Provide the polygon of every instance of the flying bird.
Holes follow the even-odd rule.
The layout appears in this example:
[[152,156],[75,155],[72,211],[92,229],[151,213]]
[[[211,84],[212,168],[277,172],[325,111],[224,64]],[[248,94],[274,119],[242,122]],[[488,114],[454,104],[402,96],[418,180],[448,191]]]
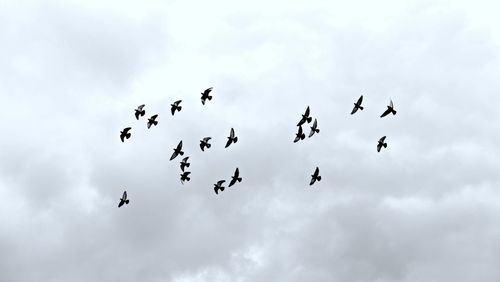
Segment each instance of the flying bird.
[[186,171],[184,172],[181,174],[180,173],[181,178],[180,179],[182,184],[184,184],[184,181],[190,181],[190,179],[189,175],[191,172]]
[[319,174],[319,169],[317,166],[314,172],[311,176],[312,177],[310,183],[310,185],[312,185],[317,181],[321,181],[321,176]]
[[152,125],[156,125],[155,126],[158,124],[158,120],[157,122],[156,119],[158,115],[153,115],[152,117],[148,119],[147,128],[149,129]]
[[171,112],[173,116],[176,110],[179,112],[180,112],[182,108],[183,107],[178,105],[183,101],[181,100],[179,100],[177,101],[172,104],[171,105]]
[[232,175],[232,180],[231,180],[229,185],[227,186],[230,187],[236,183],[237,182],[241,182],[243,178],[239,177],[239,170],[237,167],[236,169],[233,176]]
[[145,110],[143,110],[143,109],[145,105],[143,104],[139,106],[137,107],[139,108],[135,109],[135,116],[137,120],[138,120],[140,116],[144,116],[145,114]]
[[315,119],[313,123],[313,126],[309,128],[311,128],[311,130],[309,136],[309,138],[313,136],[315,132],[316,133],[319,133],[320,131],[317,127],[317,120]]
[[383,137],[379,139],[377,146],[377,152],[381,152],[380,151],[382,147],[386,148],[387,147],[387,143],[385,142],[384,142],[386,138],[386,136],[383,136]]
[[183,172],[184,172],[185,167],[189,167],[191,165],[189,164],[191,163],[187,162],[189,158],[190,157],[185,157],[180,163],[180,167]]
[[298,131],[295,138],[294,143],[298,142],[299,140],[303,140],[305,138],[305,134],[303,132],[302,126],[299,126]]
[[205,148],[210,148],[211,146],[212,145],[207,142],[212,138],[210,137],[206,137],[201,140],[200,141],[200,147],[203,152]]
[[306,122],[309,123],[313,120],[312,119],[309,115],[310,113],[310,109],[308,105],[304,114],[303,114],[301,119],[297,125],[298,126],[300,126]]
[[384,117],[390,113],[392,113],[394,116],[397,112],[394,109],[393,103],[391,99],[390,101],[390,105],[387,106],[387,110],[380,116],[381,118]]
[[127,193],[128,192],[124,191],[121,199],[120,200],[119,205],[118,203],[118,208],[119,208],[125,204],[129,204],[129,200],[127,198]]
[[359,110],[363,110],[364,109],[361,105],[363,100],[363,95],[361,95],[361,97],[356,101],[358,102],[354,103],[354,108],[352,110],[351,115],[355,113]]
[[232,144],[233,143],[237,143],[238,139],[239,138],[235,136],[234,129],[232,128],[231,127],[230,136],[226,138],[228,138],[227,144],[226,142],[225,148],[226,148]]
[[202,95],[201,98],[202,104],[204,105],[206,101],[206,99],[211,100],[212,98],[213,97],[208,94],[212,91],[213,87],[211,87],[205,90],[200,94]]
[[178,156],[178,155],[182,155],[181,156],[185,153],[182,150],[182,139],[174,150],[174,152],[171,156],[170,160],[172,160]]
[[219,190],[221,191],[224,191],[225,188],[221,185],[226,181],[224,180],[220,180],[215,184],[214,185],[214,190],[217,195]]
[[128,132],[131,130],[131,127],[126,127],[128,128],[123,129],[123,131],[120,131],[120,138],[123,143],[124,141],[124,139],[129,139],[131,137],[131,133]]

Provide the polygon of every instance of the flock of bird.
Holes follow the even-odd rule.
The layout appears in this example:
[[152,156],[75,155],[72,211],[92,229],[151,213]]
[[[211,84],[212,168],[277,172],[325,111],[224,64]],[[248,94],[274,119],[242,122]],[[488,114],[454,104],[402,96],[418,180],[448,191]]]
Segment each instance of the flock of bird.
[[[310,107],[308,106],[297,124],[298,130],[293,141],[295,143],[305,139],[306,136],[302,127],[304,124],[312,122],[312,118],[310,115]],[[180,175],[180,180],[183,185],[185,181],[190,181],[190,176],[191,172],[185,169],[190,167],[189,156],[185,156],[180,163],[181,174]],[[201,93],[201,101],[204,106],[208,99],[209,101],[213,98],[210,94],[214,87],[209,87]],[[184,156],[182,149],[183,144],[181,140],[176,147],[170,158],[170,162],[178,156]],[[230,187],[243,180],[239,173],[239,168],[236,168],[234,172],[228,187]],[[232,143],[237,143],[238,139],[233,128],[231,128],[225,148],[229,147]],[[380,117],[380,119],[390,114],[397,115],[393,103],[390,99],[390,103]],[[355,114],[359,110],[363,111],[362,101],[363,103],[363,95],[354,103],[351,115]],[[172,116],[183,109],[181,105],[182,100],[178,100],[171,104],[171,112]],[[203,152],[211,147],[210,141],[212,137],[204,137],[200,142],[200,148]],[[131,127],[125,127],[120,133],[120,138],[122,142],[131,137]],[[316,118],[310,127],[309,138],[320,132],[319,126]],[[318,181],[319,182],[322,178],[319,173],[319,167],[316,167],[311,177],[309,186]],[[219,180],[214,185],[214,191],[217,195],[221,191],[225,190],[224,184],[227,180]],[[145,115],[144,104],[139,106],[135,111],[135,116],[137,120]],[[377,152],[380,152],[382,148],[387,148],[387,143],[385,142],[386,136],[384,136],[379,139],[377,146]],[[158,121],[156,120],[159,114],[155,114],[148,119],[147,126],[148,130],[152,125],[157,126]],[[118,207],[129,204],[129,199],[125,190],[119,202]]]

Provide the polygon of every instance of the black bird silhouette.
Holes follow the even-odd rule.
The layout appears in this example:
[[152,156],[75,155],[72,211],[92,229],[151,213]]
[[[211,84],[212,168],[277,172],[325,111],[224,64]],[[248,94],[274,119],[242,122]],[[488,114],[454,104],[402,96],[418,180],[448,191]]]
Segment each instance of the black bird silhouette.
[[143,104],[139,106],[137,107],[139,108],[135,109],[135,116],[138,121],[139,117],[140,116],[144,116],[145,114],[145,110],[143,110],[143,109],[145,105]]
[[184,172],[181,174],[180,173],[181,178],[180,179],[182,184],[184,184],[184,181],[190,181],[190,179],[189,175],[191,172],[186,171]]
[[321,176],[319,174],[319,169],[317,166],[313,174],[314,175],[311,175],[312,178],[310,182],[310,185],[312,185],[317,181],[321,181]]
[[156,119],[158,116],[159,115],[153,115],[152,117],[148,119],[147,127],[148,129],[153,125],[157,126],[156,125],[158,124],[158,120],[157,122]]
[[305,134],[303,132],[302,126],[299,126],[298,131],[296,134],[296,136],[294,140],[294,143],[298,142],[299,140],[303,140],[305,138]]
[[178,105],[183,101],[181,100],[179,100],[177,101],[172,104],[171,105],[171,112],[173,116],[176,110],[179,112],[180,112],[182,108],[183,107]]
[[387,147],[387,143],[385,142],[384,142],[386,138],[386,136],[383,136],[383,137],[379,139],[377,146],[377,152],[381,152],[380,151],[382,147],[386,148]]
[[355,104],[354,102],[354,108],[352,110],[351,115],[355,113],[359,110],[363,110],[364,109],[361,105],[363,100],[363,95],[361,95],[361,96]]
[[220,180],[215,184],[214,185],[214,190],[217,195],[219,190],[221,191],[224,191],[225,188],[221,185],[226,181],[224,180]]
[[387,106],[387,110],[380,116],[381,118],[384,117],[390,113],[392,113],[394,116],[397,112],[394,109],[393,103],[391,99],[390,101],[390,105]]
[[309,123],[313,120],[311,119],[313,118],[309,117],[310,111],[310,109],[308,105],[304,114],[303,114],[301,119],[297,125],[297,126],[301,126],[303,124],[307,121],[307,123]]
[[206,99],[211,100],[212,98],[213,97],[208,94],[212,91],[213,87],[211,87],[205,90],[200,94],[202,95],[201,100],[203,105],[205,104],[206,100]]
[[230,136],[226,138],[228,138],[227,144],[226,142],[225,148],[226,148],[232,144],[233,143],[237,143],[238,139],[239,138],[235,136],[234,129],[232,128],[231,127]]
[[239,177],[239,170],[237,167],[236,169],[233,176],[232,175],[232,180],[231,180],[229,185],[227,186],[229,187],[233,186],[236,182],[241,182],[243,178]]
[[182,155],[181,156],[185,153],[182,150],[182,139],[174,150],[174,152],[171,156],[170,160],[172,160],[178,156],[178,155]]
[[128,192],[124,191],[121,199],[120,200],[119,205],[118,203],[118,208],[119,208],[125,204],[129,204],[129,200],[127,198],[127,193]]
[[200,141],[200,147],[203,152],[205,148],[210,148],[211,146],[212,145],[207,142],[212,138],[210,137],[206,137],[201,140]]
[[185,167],[189,167],[190,165],[190,163],[186,161],[190,158],[189,157],[185,157],[180,163],[180,167],[183,172],[184,172]]
[[131,137],[131,133],[128,132],[131,130],[131,127],[126,127],[128,128],[123,129],[123,131],[120,131],[120,138],[123,143],[124,141],[124,139],[129,139]]
[[309,136],[309,138],[313,136],[315,132],[316,133],[319,133],[320,131],[317,127],[317,120],[315,119],[313,123],[313,126],[309,128],[311,128],[311,130]]

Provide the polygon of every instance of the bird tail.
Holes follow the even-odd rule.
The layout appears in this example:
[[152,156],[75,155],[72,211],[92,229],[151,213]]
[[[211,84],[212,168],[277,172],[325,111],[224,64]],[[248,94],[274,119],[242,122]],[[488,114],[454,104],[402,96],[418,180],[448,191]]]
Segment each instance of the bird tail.
[[317,133],[319,133],[321,131],[318,129],[313,130]]
[[180,151],[179,154],[179,155],[183,156],[181,155],[184,155],[184,152],[182,151]]
[[308,124],[309,123],[312,121],[312,117],[308,117],[307,120]]
[[185,167],[186,165],[186,167],[190,167],[190,163],[186,163]]
[[145,115],[145,111],[144,109],[141,113],[141,116],[144,116]]
[[359,109],[362,110],[365,108],[361,106],[360,107],[359,105]]
[[131,137],[131,133],[128,133],[126,136],[127,140],[128,139]]
[[158,121],[155,121],[152,123],[156,126],[158,123]]
[[238,180],[236,181],[241,182],[242,180],[242,178],[240,177],[236,179]]
[[212,100],[212,96],[208,96],[208,100]]
[[383,146],[385,148],[387,148],[387,143],[384,143]]
[[205,100],[203,99],[201,100],[203,105],[205,104]]
[[190,177],[186,177],[186,180],[189,181],[190,181]]
[[129,204],[129,200],[126,200],[125,203],[128,204]]
[[321,181],[322,177],[320,176],[318,176],[317,179],[317,181]]
[[303,133],[300,137],[301,140],[305,139],[305,134]]
[[211,144],[206,144],[206,147],[209,148],[211,147]]
[[181,111],[182,107],[183,106],[179,106],[178,109],[178,111]]
[[238,139],[238,137],[234,137],[233,142],[236,143],[237,143]]
[[393,116],[394,115],[398,112],[394,110],[392,112]]

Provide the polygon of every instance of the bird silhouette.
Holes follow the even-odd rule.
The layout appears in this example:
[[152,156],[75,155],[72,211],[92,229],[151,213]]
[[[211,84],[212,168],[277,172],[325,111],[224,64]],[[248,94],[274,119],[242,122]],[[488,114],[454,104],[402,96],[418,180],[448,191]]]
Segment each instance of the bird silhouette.
[[209,100],[213,99],[211,98],[213,97],[208,94],[212,91],[213,87],[211,87],[205,90],[200,94],[202,95],[201,98],[202,104],[204,105],[207,99]]
[[156,126],[158,124],[158,120],[157,122],[156,119],[158,116],[157,114],[152,116],[148,119],[147,128],[149,129],[152,125]]
[[138,120],[140,116],[144,116],[145,114],[145,110],[142,109],[146,106],[143,104],[139,106],[137,107],[139,108],[135,109],[135,116],[137,120]]
[[303,114],[301,119],[297,125],[298,126],[300,126],[306,122],[309,123],[313,120],[312,119],[309,115],[310,113],[310,109],[308,105],[304,114]]
[[232,175],[232,180],[231,180],[229,185],[227,186],[229,187],[233,186],[236,182],[241,182],[243,178],[239,177],[239,170],[237,167],[236,169],[233,176]]
[[118,203],[118,208],[119,208],[125,204],[129,204],[129,200],[127,198],[127,193],[128,192],[124,191],[121,199],[120,200],[119,205]]
[[124,141],[124,139],[129,139],[131,137],[131,133],[128,132],[131,130],[131,127],[126,127],[128,128],[124,128],[123,131],[120,131],[120,138],[123,143]]
[[177,100],[179,101],[175,101],[172,105],[171,103],[171,112],[173,116],[176,110],[179,112],[180,112],[182,108],[183,107],[178,105],[183,101],[181,100]]
[[305,134],[303,132],[302,126],[299,126],[298,131],[296,134],[296,136],[294,140],[294,143],[298,142],[299,140],[303,140],[305,138]]
[[317,181],[321,181],[321,176],[319,174],[319,169],[317,166],[314,172],[311,176],[312,177],[310,183],[310,185],[312,185]]
[[363,95],[361,95],[361,97],[356,101],[358,102],[354,103],[354,108],[352,110],[351,115],[355,113],[359,110],[363,110],[364,109],[361,105],[363,100]]
[[387,110],[380,116],[381,118],[384,117],[390,113],[392,113],[394,116],[397,112],[394,109],[393,103],[391,99],[390,101],[390,105],[387,106]]
[[174,152],[171,156],[170,161],[177,157],[178,155],[182,155],[181,156],[185,153],[182,150],[182,139],[174,150]]
[[180,167],[183,172],[185,168],[185,167],[189,167],[191,165],[189,164],[191,163],[187,162],[189,158],[190,157],[185,157],[180,163]]
[[230,135],[228,138],[227,136],[228,140],[226,143],[225,148],[226,148],[232,144],[233,143],[237,143],[238,139],[239,138],[235,136],[234,130],[235,129],[231,128]]
[[184,184],[184,181],[190,181],[190,179],[189,175],[191,172],[186,171],[184,172],[181,174],[180,173],[181,178],[180,179],[182,184]]
[[320,131],[317,127],[317,120],[315,119],[313,123],[313,126],[309,128],[311,128],[311,130],[309,136],[309,138],[313,136],[315,132],[316,133],[319,133]]
[[211,146],[212,145],[207,142],[212,138],[210,137],[206,137],[201,140],[200,141],[200,147],[203,152],[206,147],[207,149],[211,147]]
[[224,191],[225,188],[221,185],[226,181],[224,180],[220,180],[215,184],[214,185],[214,190],[217,195],[219,190],[221,191]]
[[386,136],[384,136],[380,138],[377,145],[377,152],[381,152],[380,151],[382,147],[386,148],[387,147],[387,143],[385,142],[384,142],[386,138]]

